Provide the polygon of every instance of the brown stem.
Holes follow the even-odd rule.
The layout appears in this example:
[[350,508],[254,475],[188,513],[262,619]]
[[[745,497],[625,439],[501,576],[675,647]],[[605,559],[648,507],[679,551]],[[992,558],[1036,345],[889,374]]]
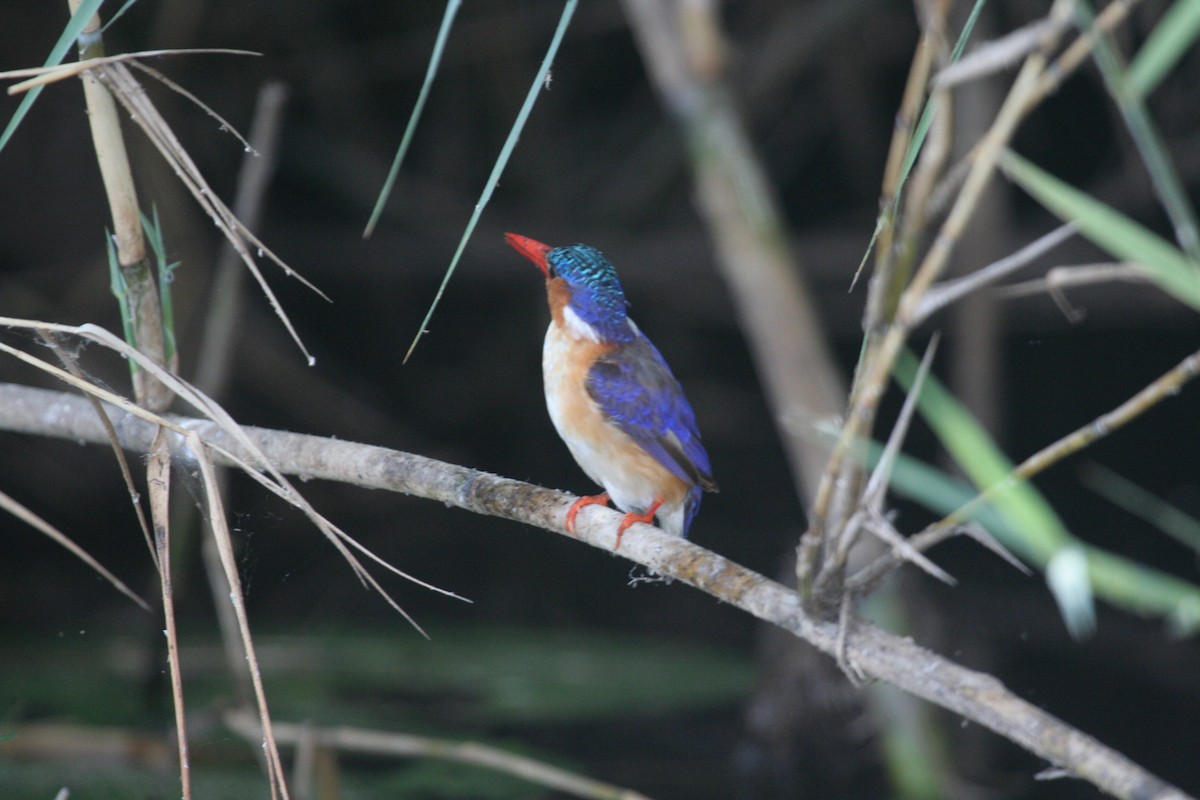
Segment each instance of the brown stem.
[[[131,321],[135,346],[158,364],[165,364],[165,349],[160,302],[155,276],[148,257],[141,224],[137,196],[115,102],[112,96],[91,71],[81,75],[93,142],[112,217],[117,258],[125,286],[124,302]],[[162,410],[171,404],[172,395],[152,374],[140,369],[133,369],[134,392],[138,403],[151,410]],[[79,56],[84,59],[102,56],[104,52],[99,15],[88,22],[79,40]],[[81,0],[68,0],[71,13],[76,12]]]

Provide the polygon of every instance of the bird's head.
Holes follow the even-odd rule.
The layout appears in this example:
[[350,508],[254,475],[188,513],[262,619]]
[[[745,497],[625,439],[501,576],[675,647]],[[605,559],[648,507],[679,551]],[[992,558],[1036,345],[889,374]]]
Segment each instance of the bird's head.
[[600,251],[588,245],[578,244],[554,248],[530,238],[507,232],[505,237],[508,244],[535,264],[545,275],[549,305],[556,322],[574,325],[576,321],[584,323],[581,332],[591,338],[606,341],[627,341],[637,335],[626,314],[627,302],[614,267]]

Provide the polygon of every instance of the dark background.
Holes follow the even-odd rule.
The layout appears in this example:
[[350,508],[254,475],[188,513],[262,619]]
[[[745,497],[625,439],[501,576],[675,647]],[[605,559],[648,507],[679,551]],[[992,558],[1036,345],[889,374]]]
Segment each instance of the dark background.
[[[580,493],[593,490],[548,424],[540,384],[540,347],[547,318],[540,275],[501,241],[508,229],[557,245],[581,241],[600,247],[618,266],[638,322],[664,353],[695,407],[722,491],[707,497],[692,539],[768,575],[779,575],[806,522],[696,208],[678,132],[653,94],[618,2],[583,2],[509,166],[413,359],[400,366],[552,36],[561,5],[537,0],[466,2],[385,217],[369,242],[360,235],[419,90],[442,11],[440,2],[214,2],[139,3],[107,33],[109,51],[206,46],[254,49],[262,58],[191,54],[152,63],[247,133],[257,92],[267,80],[282,80],[290,91],[275,177],[259,228],[262,240],[333,299],[328,304],[266,265],[268,277],[317,362],[309,369],[256,288],[248,288],[225,406],[240,422],[384,445]],[[864,286],[847,291],[874,224],[884,158],[917,33],[911,5],[879,1],[786,3],[753,0],[725,5],[731,85],[773,185],[845,376],[857,354]],[[918,577],[907,583],[915,630],[936,650],[985,671],[1187,790],[1200,791],[1194,739],[1200,702],[1200,650],[1169,638],[1162,623],[1101,606],[1098,635],[1080,644],[1068,639],[1040,577],[1025,578],[974,545],[952,543],[933,554],[961,583],[951,590]],[[433,635],[465,625],[602,631],[652,642],[704,643],[752,657],[759,633],[751,619],[684,587],[627,586],[630,564],[560,537],[414,499],[311,482],[303,490],[325,514],[403,570],[474,599],[469,607],[389,579],[388,586]],[[1044,294],[1002,304],[992,424],[1005,451],[1017,460],[1115,406],[1198,347],[1196,315],[1144,286],[1113,285],[1068,292],[1085,319],[1071,325]],[[0,315],[119,327],[102,248],[108,218],[77,81],[48,88],[0,160]],[[1074,534],[1193,581],[1197,557],[1080,486],[1075,467],[1096,461],[1200,516],[1197,390],[1189,388],[1135,424],[1037,481]],[[390,638],[416,636],[378,598],[364,592],[333,550],[299,516],[236,479],[229,505],[240,529],[250,608],[258,625],[302,634],[348,623]],[[109,451],[0,432],[0,488],[43,515],[135,586],[150,591],[151,570]],[[729,796],[755,768],[732,758],[743,735],[736,702],[691,719],[639,716],[581,735],[574,756],[594,775],[665,797]],[[1044,167],[1166,234],[1160,210],[1095,70],[1087,66],[1024,125],[1015,147]],[[35,641],[75,629],[152,631],[159,629],[51,542],[5,516],[0,564],[0,660],[18,652],[3,641]],[[126,126],[143,206],[158,205],[171,258],[182,262],[175,287],[182,375],[193,375],[219,237],[133,126]],[[988,734],[944,721],[960,772],[1002,797],[1092,796],[1081,783],[1032,783],[1039,764]],[[1197,184],[1200,59],[1193,52],[1151,98],[1151,111],[1194,197]],[[149,92],[218,193],[231,200],[243,148],[204,113],[159,86]],[[66,19],[65,6],[17,2],[0,10],[0,69],[41,64]],[[1024,196],[1004,185],[993,240],[1003,256],[1049,229],[1053,222]],[[182,562],[180,612],[187,627],[211,629],[211,607],[194,554]],[[1044,12],[1040,3],[991,3],[982,30],[1006,31]],[[1161,4],[1147,4],[1119,34],[1128,55],[1157,19]],[[941,365],[973,358],[946,316],[928,328],[946,332]],[[124,387],[123,363],[86,351],[83,365],[114,386]],[[1042,266],[1105,260],[1078,241],[1056,251]],[[622,745],[676,769],[622,772]],[[801,761],[799,784],[820,796],[827,764]],[[44,384],[29,368],[3,360],[0,380]],[[939,458],[929,433],[918,430],[911,450],[926,459]],[[901,503],[900,530],[917,530],[929,517]],[[0,720],[38,716],[3,704]],[[169,720],[162,697],[144,701]],[[0,102],[5,121],[19,100]]]

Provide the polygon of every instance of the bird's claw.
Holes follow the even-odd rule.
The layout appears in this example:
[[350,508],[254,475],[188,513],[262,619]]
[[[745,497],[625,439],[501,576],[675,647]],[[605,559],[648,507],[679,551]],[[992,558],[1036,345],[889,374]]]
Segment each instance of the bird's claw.
[[576,500],[569,509],[566,515],[565,524],[566,531],[573,536],[575,536],[575,519],[580,510],[585,506],[594,504],[605,505],[609,502],[609,496],[607,491],[598,495],[581,497]]
[[653,524],[654,518],[657,511],[664,501],[659,497],[645,512],[641,513],[631,512],[627,513],[623,516],[622,521],[618,527],[614,547],[614,552],[619,550],[621,539],[626,529],[636,522],[643,522],[649,524]]

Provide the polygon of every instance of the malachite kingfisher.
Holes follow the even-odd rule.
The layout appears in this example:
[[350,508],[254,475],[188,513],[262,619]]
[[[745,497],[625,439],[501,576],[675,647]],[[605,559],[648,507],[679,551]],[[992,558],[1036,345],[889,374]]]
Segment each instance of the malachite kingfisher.
[[509,232],[505,241],[537,266],[544,275],[551,320],[544,342],[542,363],[547,407],[553,424],[578,464],[605,492],[576,500],[567,513],[565,528],[573,534],[577,512],[586,505],[611,502],[626,513],[617,530],[616,550],[625,530],[635,522],[652,523],[656,516],[663,531],[685,537],[698,510],[703,492],[717,492],[707,451],[703,446],[692,408],[661,354],[627,314],[627,301],[613,265],[595,248],[583,244],[555,247]]

